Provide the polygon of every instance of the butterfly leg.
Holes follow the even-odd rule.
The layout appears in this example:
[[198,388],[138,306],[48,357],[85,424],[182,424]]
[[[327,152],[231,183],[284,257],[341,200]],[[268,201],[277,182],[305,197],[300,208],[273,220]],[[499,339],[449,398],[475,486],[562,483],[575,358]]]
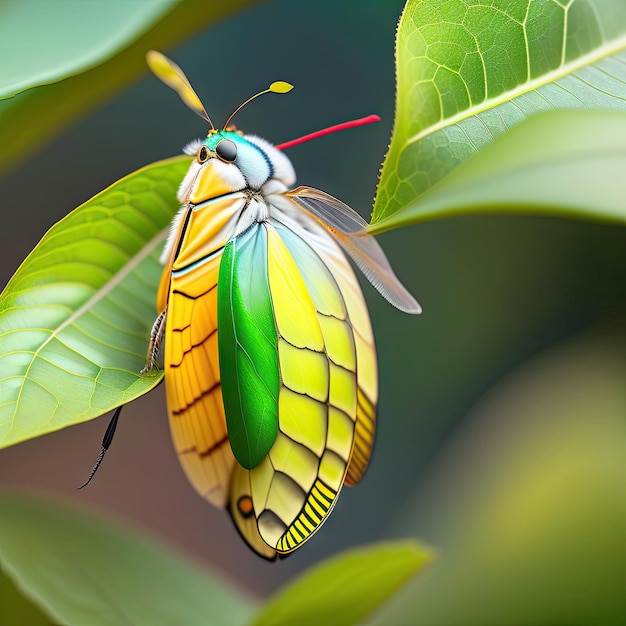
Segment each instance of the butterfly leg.
[[143,376],[155,369],[159,369],[160,367],[158,359],[165,327],[165,321],[167,314],[167,307],[157,317],[152,327],[147,354],[146,365],[140,372]]

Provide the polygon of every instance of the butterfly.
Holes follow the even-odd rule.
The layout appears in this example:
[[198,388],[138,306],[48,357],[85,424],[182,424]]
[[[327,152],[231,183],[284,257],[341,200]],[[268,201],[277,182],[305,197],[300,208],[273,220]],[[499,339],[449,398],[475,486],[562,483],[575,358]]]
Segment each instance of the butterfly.
[[152,330],[145,373],[158,366],[161,343],[171,437],[183,468],[196,491],[215,506],[227,507],[240,534],[254,551],[268,560],[292,552],[309,539],[327,519],[344,484],[351,486],[360,482],[372,455],[378,387],[374,338],[365,301],[346,253],[390,304],[408,313],[420,313],[420,306],[398,280],[378,243],[366,231],[366,222],[343,202],[320,190],[304,186],[294,188],[295,170],[283,150],[308,137],[276,146],[262,138],[240,132],[229,122],[244,105],[266,92],[287,93],[293,86],[279,80],[238,107],[221,129],[216,129],[182,70],[162,54],[150,50],[146,61],[155,75],[177,92],[185,104],[210,124],[207,137],[188,144],[183,151],[195,157],[177,192],[181,207],[174,219],[161,259],[164,269],[157,296],[158,315]]

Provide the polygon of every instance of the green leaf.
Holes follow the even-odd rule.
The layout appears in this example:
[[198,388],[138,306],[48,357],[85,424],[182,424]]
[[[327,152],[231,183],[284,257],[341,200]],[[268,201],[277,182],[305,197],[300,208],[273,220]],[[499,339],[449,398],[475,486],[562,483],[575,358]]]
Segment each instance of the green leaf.
[[414,223],[468,214],[489,213],[516,213],[546,215],[557,217],[590,219],[626,226],[623,177],[626,170],[626,112],[610,111],[578,111],[545,112],[534,116],[497,139],[424,193],[418,201],[410,204],[372,227],[371,232],[378,232]]
[[9,619],[11,626],[49,626],[53,623],[36,605],[19,592],[13,582],[3,572],[0,563],[0,608],[0,613],[5,619]]
[[106,522],[73,506],[59,504],[28,496],[0,493],[0,559],[3,569],[27,595],[43,607],[58,624],[148,624],[153,625],[192,624],[244,624],[254,610],[251,600],[227,586],[216,577],[187,562],[142,534],[131,531],[111,522]]
[[109,0],[105,3],[82,3],[71,0],[57,0],[53,2],[42,2],[38,0],[5,1],[0,8],[0,58],[11,61],[0,64],[0,99],[9,97],[32,87],[56,82],[94,66],[116,53],[130,41],[135,39],[175,6],[175,0],[147,3],[141,0]]
[[543,351],[503,378],[472,411],[429,473],[427,480],[398,514],[393,532],[428,534],[442,555],[419,580],[412,582],[375,617],[374,624],[423,624],[431,626],[456,626],[542,624],[626,624],[626,597],[623,590],[626,577],[626,454],[626,385],[626,343],[622,325],[618,322]]
[[432,560],[431,552],[415,542],[404,541],[377,544],[369,547],[349,550],[316,566],[282,589],[263,609],[253,624],[257,626],[276,626],[297,624],[301,626],[325,624],[356,624],[380,606],[412,577]]
[[162,269],[157,260],[166,235],[166,228],[178,207],[175,190],[189,164],[189,157],[177,157],[150,165],[120,180],[75,210],[51,228],[13,276],[0,297],[0,448],[95,417],[148,391],[161,381],[161,375],[140,376],[139,372],[145,364],[150,329],[156,315],[155,300],[158,282]]
[[[127,41],[123,49],[100,65],[56,83],[27,91],[7,100],[0,101],[0,135],[11,139],[4,142],[0,155],[0,172],[14,167],[31,154],[34,147],[41,148],[50,140],[93,108],[103,103],[141,76],[149,72],[144,58],[148,49],[166,50],[213,23],[247,6],[257,4],[259,0],[234,0],[218,2],[200,2],[193,0],[186,0],[175,3],[173,10],[169,0],[166,5],[171,11],[164,19],[158,22],[136,41]],[[28,46],[33,44],[32,37],[21,35]],[[91,8],[96,5],[108,6],[108,3],[92,3],[83,3]],[[65,39],[56,39],[56,47],[63,47]],[[142,2],[145,7],[161,3]],[[33,46],[41,58],[40,46]],[[57,6],[53,2],[40,4]],[[71,6],[82,3],[69,2]],[[14,0],[15,5],[21,4]]]
[[499,136],[534,113],[554,109],[589,108],[626,110],[626,4],[621,0],[574,0],[564,3],[547,0],[522,0],[502,4],[480,2],[476,0],[409,0],[402,16],[397,36],[397,106],[392,141],[383,167],[371,222],[377,224],[410,205],[428,189]]
[[222,375],[222,392],[230,442],[233,453],[241,465],[247,469],[255,468],[268,453],[278,435],[278,396],[280,384],[278,358],[278,342],[267,272],[268,265],[267,232],[263,226],[257,224],[226,244],[220,266],[218,285],[218,338],[220,371]]

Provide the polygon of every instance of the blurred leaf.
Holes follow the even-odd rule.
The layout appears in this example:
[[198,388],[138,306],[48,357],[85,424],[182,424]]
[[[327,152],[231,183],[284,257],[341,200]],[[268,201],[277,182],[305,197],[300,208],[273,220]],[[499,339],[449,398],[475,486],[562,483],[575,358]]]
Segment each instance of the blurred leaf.
[[139,533],[99,519],[76,508],[31,497],[0,493],[0,558],[4,571],[31,597],[45,607],[55,621],[65,624],[149,624],[153,626],[179,624],[207,624],[207,620],[217,624],[242,624],[248,620],[253,610],[251,601],[223,583],[215,576],[201,570]]
[[431,553],[417,543],[404,541],[374,545],[368,547],[349,550],[316,566],[285,587],[266,605],[253,623],[257,626],[299,625],[340,624],[347,626],[358,622],[380,606],[414,575],[428,564],[432,559]]
[[436,544],[441,556],[423,576],[377,617],[376,623],[445,625],[522,624],[626,624],[626,532],[626,419],[626,348],[622,327],[575,340],[535,358],[499,384],[472,413],[456,439],[439,459],[432,476],[398,518],[393,532],[418,533]]
[[9,1],[0,4],[0,56],[4,61],[0,67],[0,99],[10,97],[29,88],[55,82],[94,66],[111,56],[150,27],[175,6],[176,0],[161,0],[152,4],[141,0],[109,0],[105,3],[82,3],[71,0],[57,0],[53,2],[42,2],[38,0]]
[[547,0],[523,0],[501,4],[477,2],[473,0],[409,0],[400,22],[397,39],[397,104],[392,141],[383,167],[372,218],[373,225],[388,218],[412,203],[435,183],[502,134],[534,113],[553,109],[584,108],[626,110],[626,4],[621,0],[574,0],[565,4]]
[[4,624],[12,626],[46,626],[54,623],[45,615],[31,602],[20,593],[12,582],[2,571],[2,567],[0,562],[0,618]]
[[[248,6],[259,4],[259,0],[238,0],[205,2],[201,0],[183,0],[176,3],[170,13],[140,38],[126,46],[123,50],[100,65],[88,71],[54,84],[29,90],[14,97],[0,102],[0,135],[11,139],[4,142],[0,155],[0,172],[16,166],[31,154],[34,148],[40,148],[91,109],[105,102],[140,76],[149,72],[144,58],[147,50],[154,49],[164,51],[205,28],[212,23]],[[24,36],[26,43],[32,45],[31,36]],[[143,5],[159,4],[142,2]],[[86,3],[91,8],[95,3]]]
[[20,441],[90,419],[143,394],[160,382],[162,375],[141,376],[139,372],[145,364],[150,329],[156,316],[155,301],[157,285],[162,269],[158,261],[168,225],[179,205],[174,193],[189,164],[189,157],[176,157],[147,166],[120,180],[82,205],[52,227],[18,269],[0,296],[0,448]]
[[488,213],[517,213],[588,219],[626,225],[625,185],[626,159],[626,112],[610,111],[555,111],[537,114],[494,141],[424,193],[417,202],[412,203],[375,225],[370,231],[377,232],[418,222],[467,214]]

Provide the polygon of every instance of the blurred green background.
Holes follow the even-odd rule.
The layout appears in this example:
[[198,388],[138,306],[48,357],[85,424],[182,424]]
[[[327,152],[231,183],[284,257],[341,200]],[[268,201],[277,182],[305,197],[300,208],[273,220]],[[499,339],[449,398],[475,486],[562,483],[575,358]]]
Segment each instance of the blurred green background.
[[[348,546],[394,536],[415,536],[437,548],[439,559],[380,619],[380,623],[477,623],[577,623],[626,621],[623,582],[626,578],[626,294],[625,231],[618,228],[546,218],[479,216],[422,224],[378,237],[398,275],[425,308],[422,317],[403,316],[364,284],[378,346],[380,373],[379,428],[373,462],[361,486],[345,490],[323,531],[288,560],[269,565],[250,553],[224,513],[203,502],[187,483],[171,447],[162,388],[126,407],[111,450],[90,488],[77,492],[97,455],[107,416],[0,452],[0,483],[57,493],[119,515],[167,540],[198,561],[209,564],[239,585],[263,596],[315,561]],[[300,183],[318,187],[344,200],[367,218],[392,127],[394,102],[394,36],[403,1],[321,1],[313,5],[284,0],[247,9],[165,52],[183,68],[217,125],[242,101],[274,80],[291,81],[297,88],[285,97],[266,96],[245,109],[235,120],[240,128],[279,143],[331,124],[377,112],[383,118],[380,124],[331,136],[289,150]],[[0,232],[3,285],[49,226],[108,184],[142,165],[180,152],[186,142],[207,132],[204,123],[147,71],[135,85],[82,118],[0,180],[4,225]]]

